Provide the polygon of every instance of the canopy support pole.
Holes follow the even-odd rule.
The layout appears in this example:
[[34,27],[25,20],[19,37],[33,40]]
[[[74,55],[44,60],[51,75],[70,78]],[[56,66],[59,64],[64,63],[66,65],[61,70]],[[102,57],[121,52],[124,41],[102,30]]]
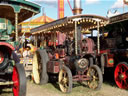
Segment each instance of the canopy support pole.
[[77,38],[78,40],[77,35],[77,21],[75,21],[75,52],[76,56],[78,53],[78,49],[77,44],[78,46],[77,42],[78,44],[77,40],[78,42]]
[[98,55],[100,52],[100,38],[99,25],[99,21],[97,21],[97,32],[98,30],[97,35],[97,45]]
[[38,35],[35,35],[35,46],[38,47],[38,40],[37,42]]
[[18,13],[15,13],[15,40],[18,41]]
[[56,30],[54,33],[54,46],[56,49]]

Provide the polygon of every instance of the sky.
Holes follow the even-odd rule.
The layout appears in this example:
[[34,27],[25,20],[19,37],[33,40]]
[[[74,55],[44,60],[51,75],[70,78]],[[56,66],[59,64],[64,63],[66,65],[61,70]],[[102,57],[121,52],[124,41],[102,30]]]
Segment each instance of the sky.
[[[124,4],[123,5],[123,0],[81,0],[82,6],[82,10],[83,8],[82,14],[93,14],[97,15],[104,16],[106,17],[107,15],[107,11],[110,10],[112,11],[110,12],[114,12],[116,10],[120,12],[118,13],[120,13],[124,12],[128,10],[128,8],[125,4],[125,8],[123,8]],[[57,2],[59,0],[25,0],[27,1],[31,1],[36,3],[40,5],[42,10],[44,8],[44,12],[46,13],[46,15],[54,19],[58,19],[58,11],[57,7],[58,9]],[[67,2],[67,0],[63,1],[65,2],[64,6],[65,6],[64,10],[65,16],[71,16],[73,15],[71,10]],[[35,16],[34,18],[41,16],[43,13],[41,10],[41,13]],[[71,5],[73,9],[73,0],[69,0],[71,4]]]

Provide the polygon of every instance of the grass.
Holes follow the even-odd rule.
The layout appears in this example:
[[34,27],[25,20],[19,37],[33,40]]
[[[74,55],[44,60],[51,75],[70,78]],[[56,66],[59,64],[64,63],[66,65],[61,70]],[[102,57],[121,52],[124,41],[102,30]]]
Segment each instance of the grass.
[[[61,92],[58,86],[58,84],[53,84],[49,83],[44,85],[37,85],[31,82],[28,82],[28,84],[30,84],[38,90],[39,87],[39,91],[38,93],[40,94],[47,93],[47,96],[128,96],[128,92],[127,90],[123,90],[119,88],[114,84],[111,84],[107,82],[104,82],[102,86],[101,90],[97,91],[91,89],[87,87],[82,86],[78,83],[74,83],[76,84],[74,85],[71,93],[67,93],[67,94]],[[13,96],[12,91],[7,89],[5,90],[1,91],[5,93],[0,94],[0,96]],[[41,95],[39,96],[43,96],[45,95]],[[27,89],[30,90],[30,88]],[[33,90],[32,90],[33,92],[35,91]],[[30,94],[29,96],[31,96]]]
[[41,88],[49,90],[49,92],[58,94],[60,96],[105,96],[102,94],[103,93],[99,91],[101,90],[97,91],[93,90],[87,87],[82,86],[79,84],[75,83],[75,86],[73,88],[71,93],[62,93],[59,88],[54,85],[50,83],[49,83],[45,85],[41,85]]
[[[112,86],[107,83],[103,83],[103,85],[101,89],[102,90],[96,91],[91,89],[87,87],[82,86],[78,84],[77,86],[73,87],[73,88],[71,93],[66,93],[68,94],[63,93],[57,88],[53,85],[53,84],[49,83],[45,85],[41,85],[41,88],[45,89],[44,88],[48,90],[49,92],[55,94],[59,94],[56,96],[128,96],[128,91],[126,90],[119,89],[118,87],[114,85],[115,86]],[[55,96],[57,95],[52,95]]]

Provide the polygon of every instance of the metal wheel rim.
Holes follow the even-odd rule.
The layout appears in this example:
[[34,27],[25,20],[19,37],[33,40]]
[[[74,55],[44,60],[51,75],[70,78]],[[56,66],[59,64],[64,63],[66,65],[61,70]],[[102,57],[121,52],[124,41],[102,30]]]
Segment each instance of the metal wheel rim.
[[34,54],[33,59],[33,78],[36,84],[39,84],[40,82],[40,78],[39,65],[38,58],[37,54]]
[[99,77],[97,72],[96,69],[92,68],[88,68],[90,69],[88,70],[87,75],[90,79],[87,83],[88,83],[89,88],[94,89],[96,89],[98,87],[99,83]]
[[128,67],[124,64],[118,64],[116,68],[115,69],[114,75],[115,81],[118,87],[124,89],[128,89]]
[[13,85],[13,92],[14,96],[19,96],[19,87],[20,85],[18,72],[15,66],[13,69],[12,80],[14,84]]
[[68,91],[69,85],[69,80],[68,73],[65,71],[67,70],[61,69],[59,73],[59,85],[62,92],[66,93]]

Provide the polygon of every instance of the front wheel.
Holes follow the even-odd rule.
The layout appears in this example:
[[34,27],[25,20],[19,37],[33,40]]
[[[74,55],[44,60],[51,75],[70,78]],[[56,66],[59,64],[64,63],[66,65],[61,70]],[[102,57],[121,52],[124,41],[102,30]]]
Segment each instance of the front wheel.
[[19,64],[16,64],[13,69],[12,79],[13,83],[13,95],[16,96],[26,96],[26,78],[25,71],[23,65]]
[[124,89],[128,89],[128,64],[124,62],[122,62],[118,64],[115,69],[114,74],[114,78],[116,83],[119,88]]
[[90,79],[89,81],[88,79],[88,84],[89,88],[96,90],[102,89],[101,88],[103,82],[103,78],[102,73],[100,69],[97,65],[92,65],[89,69],[87,73],[87,75]]
[[59,81],[59,86],[62,92],[67,93],[71,92],[72,90],[72,76],[71,72],[69,68],[65,66],[64,66],[60,69],[58,81]]

